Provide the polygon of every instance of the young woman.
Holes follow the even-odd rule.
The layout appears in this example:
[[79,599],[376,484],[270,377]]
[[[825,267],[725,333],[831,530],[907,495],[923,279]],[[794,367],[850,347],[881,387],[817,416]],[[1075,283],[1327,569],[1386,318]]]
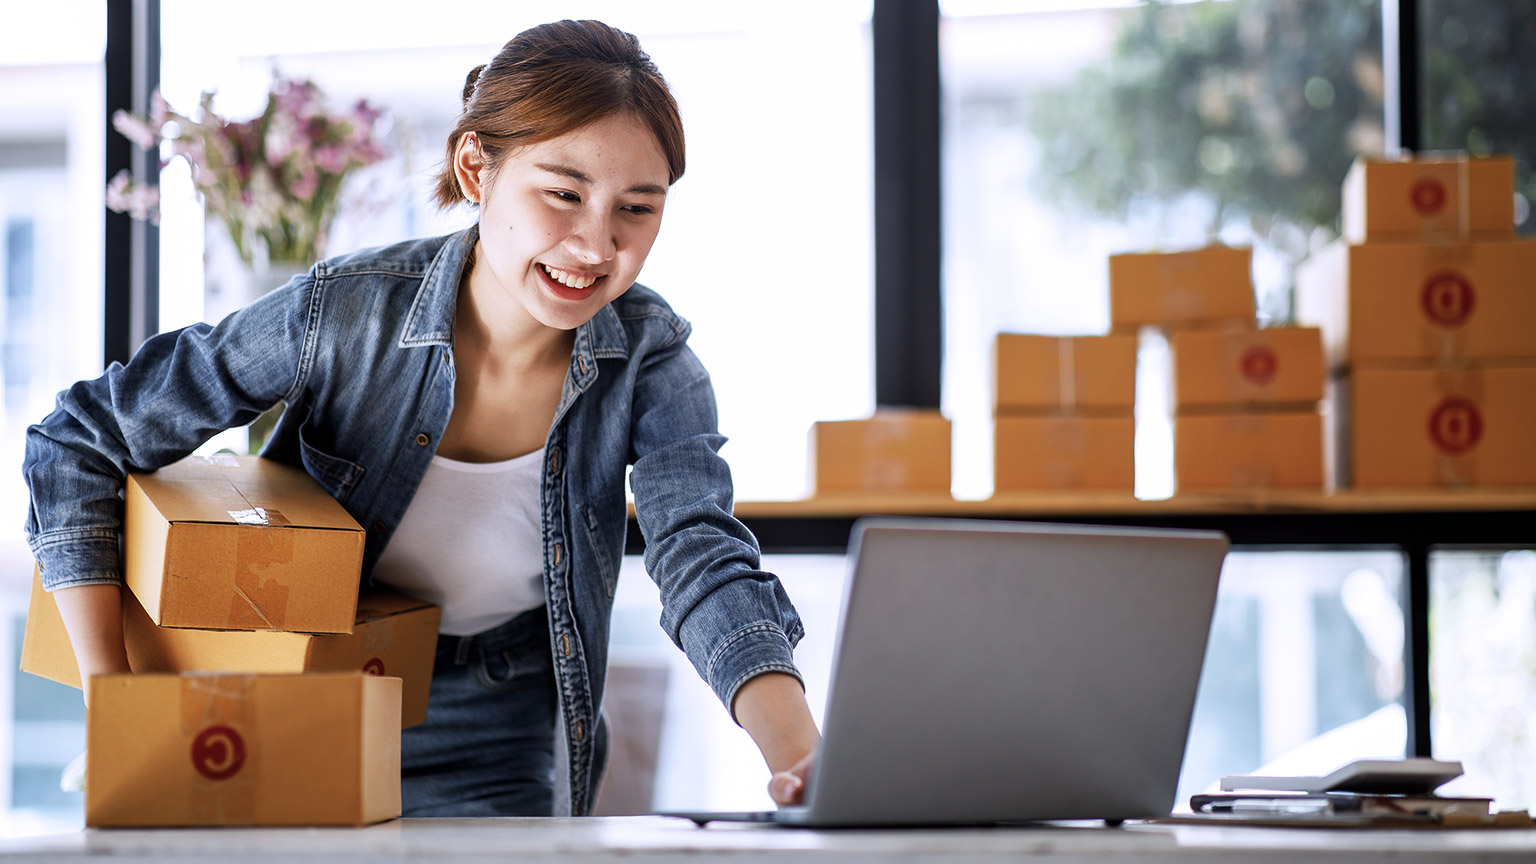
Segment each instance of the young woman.
[[732,493],[708,375],[685,343],[690,329],[655,292],[634,284],[659,229],[669,188],[684,171],[683,133],[676,106],[661,76],[634,37],[599,23],[565,21],[524,31],[469,77],[436,192],[441,205],[465,200],[478,208],[478,224],[462,232],[334,258],[213,327],[198,325],[148,340],[130,363],[61,393],[56,411],[29,431],[25,471],[32,493],[28,538],[74,644],[82,676],[128,670],[120,625],[120,498],[126,471],[151,471],[183,457],[219,430],[248,422],[279,400],[288,406],[262,455],[306,469],[367,529],[364,578],[433,599],[445,610],[427,722],[402,736],[405,815],[583,814],[589,811],[604,762],[606,731],[600,720],[613,589],[624,548],[626,466],[650,574],[662,590],[662,625],[759,746],[772,773],[770,792],[780,804],[799,799],[817,737],[791,653],[802,625],[776,578],[760,570],[756,540],[731,516]]

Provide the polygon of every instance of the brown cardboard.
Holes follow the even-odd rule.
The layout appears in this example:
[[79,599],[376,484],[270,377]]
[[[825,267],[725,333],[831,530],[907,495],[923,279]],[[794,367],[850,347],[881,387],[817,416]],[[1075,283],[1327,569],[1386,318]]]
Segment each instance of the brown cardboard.
[[1297,270],[1297,320],[1323,328],[1330,364],[1343,365],[1466,359],[1520,364],[1536,362],[1536,331],[1529,323],[1536,319],[1536,239],[1440,244],[1374,244],[1351,246],[1336,242],[1305,261]]
[[352,672],[299,675],[108,675],[93,677],[87,725],[88,778],[85,806],[85,824],[94,827],[230,825],[364,825],[400,816],[400,679]]
[[938,412],[914,409],[882,409],[867,419],[844,421],[823,421],[814,424],[811,435],[811,457],[817,494],[879,491],[929,492],[949,493],[951,482],[951,423]]
[[1346,176],[1342,194],[1343,236],[1348,243],[1384,242],[1410,242],[1424,239],[1513,237],[1515,233],[1514,212],[1514,159],[1508,156],[1477,158],[1443,156],[1402,160],[1357,159]]
[[364,531],[324,489],[300,470],[257,457],[220,454],[213,457],[191,457],[149,474],[129,474],[125,495],[125,579],[154,622],[165,627],[345,633],[353,626],[364,544]]
[[1187,327],[1206,327],[1233,321],[1254,321],[1255,305],[1251,275],[1251,248],[1209,247],[1184,252],[1118,254],[1109,257],[1110,308],[1112,329],[1121,333],[1144,326]]
[[1134,408],[1136,365],[1138,341],[1135,335],[1068,337],[1000,333],[994,343],[994,410],[997,414],[1020,413],[1066,413],[1125,412]]
[[1230,413],[1179,415],[1174,418],[1175,481],[1178,491],[1251,491],[1273,489],[1322,489],[1325,481],[1323,419],[1317,410],[1298,412]]
[[1180,411],[1221,409],[1230,410],[1245,406],[1314,405],[1324,397],[1325,368],[1321,332],[1316,328],[1289,327],[1262,329],[1233,329],[1202,331],[1179,331],[1169,335],[1173,369],[1175,408]]
[[[433,668],[441,610],[432,604],[388,590],[367,590],[360,596],[352,634],[307,634],[270,631],[205,630],[157,627],[131,592],[123,592],[123,633],[130,666],[136,673],[177,672],[288,673],[356,670],[403,678],[402,722],[406,728],[424,722]],[[77,688],[81,686],[76,658],[55,602],[35,574],[21,656],[21,670]]]
[[1133,493],[1135,481],[1134,454],[1134,417],[1128,412],[1119,416],[997,416],[995,423],[994,452],[994,487],[997,492],[1036,490],[1091,490]]
[[1536,486],[1536,370],[1536,366],[1451,369],[1355,369],[1349,383],[1352,483],[1359,488],[1406,487]]

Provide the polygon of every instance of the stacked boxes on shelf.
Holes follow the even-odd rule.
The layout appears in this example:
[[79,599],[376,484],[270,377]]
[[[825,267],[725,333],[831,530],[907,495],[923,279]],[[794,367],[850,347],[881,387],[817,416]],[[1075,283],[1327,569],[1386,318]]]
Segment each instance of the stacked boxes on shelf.
[[951,423],[940,412],[927,409],[880,409],[867,419],[816,422],[811,429],[810,452],[815,495],[842,495],[864,493],[909,493],[949,495],[951,486]]
[[[398,817],[400,728],[424,720],[439,618],[437,607],[389,593],[358,594],[364,534],[337,502],[303,472],[261,458],[222,456],[189,458],[152,474],[130,476],[125,497],[124,639],[135,675],[93,677],[88,728],[87,825],[102,826],[235,824],[356,825]],[[55,603],[36,580],[21,661],[22,669],[79,687],[77,667]]]
[[1321,334],[1316,328],[1229,329],[1177,332],[1170,335],[1175,413],[1175,474],[1180,491],[1213,491],[1237,489],[1321,489],[1324,484],[1324,431],[1319,406],[1324,394],[1324,365]]
[[994,343],[994,487],[997,492],[1075,489],[1131,493],[1134,488],[1134,410],[1137,339],[1134,335],[1063,337],[1001,333]]
[[1298,317],[1322,327],[1333,372],[1340,459],[1338,482],[1360,488],[1536,485],[1536,336],[1536,241],[1517,239],[1513,228],[1513,159],[1500,157],[1484,159],[1452,158],[1356,162],[1344,183],[1344,238],[1313,256],[1297,272]]
[[1323,384],[1320,338],[1317,332],[1284,328],[1257,330],[1249,248],[1210,247],[1183,252],[1115,255],[1109,260],[1112,325],[1119,332],[1155,327],[1167,334],[1173,365],[1174,480],[1179,491],[1253,491],[1275,488],[1320,490],[1323,484],[1324,437],[1318,408]]

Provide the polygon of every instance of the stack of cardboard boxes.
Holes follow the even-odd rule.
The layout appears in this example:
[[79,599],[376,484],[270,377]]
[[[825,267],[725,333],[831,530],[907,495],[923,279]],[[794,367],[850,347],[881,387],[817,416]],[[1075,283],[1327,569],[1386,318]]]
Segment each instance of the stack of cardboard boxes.
[[1333,375],[1339,449],[1338,483],[1363,488],[1536,485],[1536,328],[1536,241],[1515,238],[1513,212],[1513,159],[1500,157],[1483,159],[1447,158],[1357,162],[1345,181],[1343,239],[1310,258],[1297,272],[1297,316],[1323,328]]
[[1000,333],[994,344],[994,487],[997,492],[1075,489],[1131,493],[1134,489],[1134,418],[1137,336],[1131,335],[1060,337]]
[[[400,728],[424,721],[440,615],[438,607],[387,591],[358,593],[364,533],[334,499],[302,472],[264,459],[221,455],[191,458],[152,474],[130,475],[125,496],[123,634],[134,675],[93,677],[87,735],[86,823],[93,826],[204,825],[358,825],[392,818],[400,814]],[[78,667],[56,605],[35,578],[21,669],[79,687]]]
[[1292,327],[1257,329],[1237,327],[1214,330],[1176,332],[1169,337],[1173,374],[1175,476],[1179,491],[1250,491],[1276,489],[1321,489],[1324,484],[1324,431],[1320,403],[1324,396],[1324,365],[1321,335],[1317,329]]
[[1249,249],[1213,246],[1184,252],[1114,255],[1109,259],[1112,324],[1117,333],[1156,327],[1167,336],[1172,360],[1174,475],[1179,492],[1259,491],[1276,488],[1321,488],[1323,481],[1324,439],[1318,405],[1323,395],[1323,371],[1320,335],[1316,331],[1296,328],[1257,329]]

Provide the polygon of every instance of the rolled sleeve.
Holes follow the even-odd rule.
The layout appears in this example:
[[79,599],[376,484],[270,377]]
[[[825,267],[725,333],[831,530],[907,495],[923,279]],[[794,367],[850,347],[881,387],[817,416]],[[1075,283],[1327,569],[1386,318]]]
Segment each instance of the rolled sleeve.
[[61,588],[98,584],[122,584],[119,562],[119,541],[116,531],[96,528],[57,531],[33,538],[30,546],[37,561],[41,578],[45,589],[51,591]]
[[798,639],[798,634],[793,640],[778,624],[771,622],[758,622],[742,628],[726,637],[710,656],[706,665],[706,679],[713,690],[719,694],[735,720],[734,709],[736,695],[746,682],[759,675],[770,672],[786,673],[796,678],[804,689],[804,680],[793,660],[793,645]]

